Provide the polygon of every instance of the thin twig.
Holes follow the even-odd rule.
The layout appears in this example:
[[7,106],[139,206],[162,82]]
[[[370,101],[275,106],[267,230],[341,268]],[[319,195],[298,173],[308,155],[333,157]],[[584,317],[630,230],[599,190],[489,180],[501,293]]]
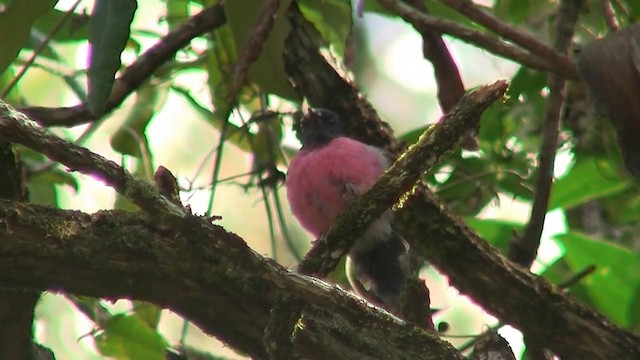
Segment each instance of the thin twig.
[[73,144],[50,133],[20,112],[15,111],[12,107],[0,100],[0,141],[4,141],[21,144],[41,153],[54,160],[64,164],[71,169],[98,178],[122,194],[147,213],[152,214],[165,215],[169,221],[186,216],[185,211],[160,195],[153,185],[137,178],[130,174],[117,164],[83,147]]
[[[553,178],[553,174],[564,103],[565,80],[555,74],[549,74],[548,85],[550,91],[545,108],[545,115],[542,132],[542,142],[539,157],[539,164],[530,219],[524,232],[523,238],[517,238],[511,244],[509,258],[528,269],[536,258],[547,213]],[[554,42],[554,50],[566,54],[570,46],[578,16],[584,0],[561,0],[556,21],[556,38]],[[524,336],[527,346],[527,355],[533,359],[547,359],[547,352],[542,344],[525,331]]]
[[[437,85],[437,96],[443,114],[449,113],[457,103],[466,91],[458,68],[449,51],[445,42],[440,33],[435,32],[431,28],[422,26],[415,26],[416,30],[420,33],[423,39],[423,56],[432,64]],[[461,146],[467,150],[476,150],[478,145],[476,137],[477,129],[471,129],[469,133],[465,135],[461,141]],[[404,0],[408,3],[424,13],[428,15],[428,11],[422,0]]]
[[509,43],[475,30],[470,29],[459,25],[453,22],[437,18],[427,15],[408,5],[397,0],[378,0],[379,3],[391,11],[399,15],[414,26],[421,26],[430,27],[437,31],[456,37],[466,42],[482,48],[499,56],[512,60],[532,69],[554,72],[568,79],[578,79],[578,74],[574,64],[569,60],[563,61],[561,66],[555,63],[551,63],[535,54],[533,54]]
[[[525,267],[529,268],[536,257],[546,216],[553,179],[553,173],[560,129],[561,114],[563,113],[565,80],[555,74],[549,74],[548,84],[550,92],[546,102],[545,115],[542,132],[542,142],[539,157],[539,163],[532,208],[530,218],[522,238],[512,242],[509,256],[511,260]],[[558,52],[567,53],[572,39],[579,12],[585,0],[563,0],[560,5],[556,22],[557,36],[553,46]]]
[[586,277],[592,274],[596,269],[595,265],[592,264],[587,266],[569,278],[562,282],[557,285],[561,290],[567,290],[575,285],[581,281]]
[[237,102],[237,98],[246,81],[248,71],[250,67],[259,57],[263,50],[272,28],[274,24],[275,18],[280,4],[280,0],[268,0],[263,3],[256,18],[256,21],[234,67],[232,80],[227,97],[229,102],[227,112],[223,117],[225,121],[221,130],[219,143],[214,164],[214,169],[212,177],[212,186],[208,208],[208,213],[212,212],[215,198],[216,186],[221,166],[223,150],[226,137],[226,133],[229,126],[229,118]]
[[72,15],[79,4],[80,4],[81,0],[77,0],[72,6],[51,30],[44,40],[40,44],[34,51],[32,55],[22,67],[20,71],[11,81],[6,87],[0,96],[0,98],[5,98],[8,94],[24,75],[30,67],[34,62],[37,56],[46,48],[49,43],[58,32]]
[[527,33],[519,28],[503,22],[491,14],[484,11],[476,4],[469,0],[439,0],[444,4],[457,11],[471,20],[483,26],[504,38],[510,40],[528,50],[533,54],[540,58],[544,59],[554,68],[561,71],[553,71],[559,74],[566,74],[570,78],[577,78],[577,70],[575,65],[564,52],[560,52],[541,42],[532,34]]
[[[177,51],[187,45],[194,38],[202,34],[225,24],[226,20],[222,5],[214,5],[203,10],[183,23],[175,30],[162,37],[157,43],[145,52],[132,64],[124,70],[121,77],[117,79],[110,97],[107,103],[107,113],[120,105],[124,100],[130,94],[153,75],[155,71],[167,61],[171,60]],[[44,126],[72,126],[97,120],[91,113],[85,103],[71,107],[61,107],[57,108],[41,107],[18,108],[17,109]]]

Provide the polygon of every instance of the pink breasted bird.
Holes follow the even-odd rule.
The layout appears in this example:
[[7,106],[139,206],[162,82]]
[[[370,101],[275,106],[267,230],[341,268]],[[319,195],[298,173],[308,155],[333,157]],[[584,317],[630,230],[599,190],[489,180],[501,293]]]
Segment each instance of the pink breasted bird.
[[[300,121],[297,135],[303,146],[290,163],[286,180],[287,197],[293,213],[303,227],[318,238],[329,229],[337,215],[346,209],[350,202],[370,188],[389,166],[389,161],[381,150],[343,135],[337,114],[325,109],[310,108]],[[391,210],[387,210],[350,249],[349,256],[354,265],[356,277],[368,291],[372,291],[382,302],[395,308],[399,305],[400,296],[406,284],[407,275],[406,256],[408,245],[404,240],[391,226],[393,215]]]

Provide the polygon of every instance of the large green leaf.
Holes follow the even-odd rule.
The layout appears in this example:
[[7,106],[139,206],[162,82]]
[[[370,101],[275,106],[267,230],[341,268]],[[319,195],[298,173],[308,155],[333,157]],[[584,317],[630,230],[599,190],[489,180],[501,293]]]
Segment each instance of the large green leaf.
[[606,242],[575,232],[556,236],[566,250],[565,257],[566,261],[575,273],[589,265],[596,265],[596,271],[582,281],[589,295],[589,299],[581,299],[589,302],[618,325],[628,328],[633,324],[633,320],[639,310],[636,306],[636,296],[637,290],[640,285],[640,256],[614,244]]
[[115,75],[121,65],[121,54],[129,40],[130,28],[138,3],[134,0],[96,0],[89,24],[89,41],[91,45],[88,74],[88,99],[89,107],[94,115],[99,116],[104,112],[115,80]]
[[0,74],[2,74],[18,55],[21,49],[27,44],[32,27],[35,21],[40,17],[51,10],[57,2],[57,0],[32,0],[28,1],[20,0],[13,0],[8,5],[6,9],[0,13]]
[[144,321],[136,315],[127,315],[119,314],[114,316],[105,323],[102,328],[103,332],[95,337],[95,345],[102,355],[112,357],[121,360],[135,360],[139,359],[152,360],[165,360],[165,354],[164,353],[167,346],[166,342],[158,332],[152,328]]
[[578,159],[568,174],[555,182],[552,192],[549,206],[549,210],[557,208],[569,209],[595,199],[620,192],[630,187],[631,183],[627,180],[619,176],[607,159],[599,158],[586,157]]

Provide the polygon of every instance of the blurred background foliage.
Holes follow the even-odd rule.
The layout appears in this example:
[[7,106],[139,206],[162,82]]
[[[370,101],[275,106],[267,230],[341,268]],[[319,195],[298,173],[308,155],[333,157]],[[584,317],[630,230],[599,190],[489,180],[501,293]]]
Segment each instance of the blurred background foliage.
[[[197,213],[221,215],[223,227],[242,236],[254,249],[290,267],[296,264],[312,240],[292,218],[281,187],[288,161],[298,145],[291,127],[304,104],[287,80],[281,54],[289,28],[284,12],[290,1],[281,1],[281,10],[261,57],[249,70],[249,84],[240,91],[237,104],[229,101],[233,66],[249,34],[262,0],[226,0],[227,24],[193,41],[162,67],[115,111],[104,114],[114,77],[165,34],[215,0],[114,0],[106,1],[0,0],[0,95],[13,105],[63,107],[87,102],[99,121],[70,128],[50,128],[57,134],[100,153],[150,181],[158,165],[168,167],[179,179],[182,200]],[[607,316],[620,326],[640,334],[640,193],[634,180],[625,174],[612,126],[596,117],[580,84],[570,84],[557,153],[556,176],[540,252],[533,269],[559,287],[584,269],[596,266],[593,272],[565,290]],[[482,117],[478,152],[455,151],[425,178],[439,198],[488,241],[504,251],[529,219],[546,94],[546,74],[494,56],[451,37],[445,37],[468,89],[506,77],[511,83],[506,100],[490,108]],[[407,25],[371,0],[352,4],[349,0],[298,0],[299,8],[325,39],[327,54],[345,65],[360,88],[401,139],[410,144],[440,116],[431,66],[422,58],[420,37]],[[62,294],[44,294],[37,308],[36,337],[55,351],[58,359],[165,359],[167,349],[197,351],[206,359],[242,358],[173,314],[146,303],[80,298]],[[134,206],[94,179],[72,172],[27,149],[18,149],[27,170],[30,202],[91,212],[111,208],[135,210]],[[435,321],[448,324],[444,337],[463,348],[485,327],[499,323],[446,284],[446,278],[427,266],[423,271],[438,311]],[[553,0],[490,0],[477,2],[502,20],[515,24],[549,44],[557,2]],[[588,0],[579,20],[574,39],[577,45],[587,44],[608,32],[600,10],[600,0]],[[486,31],[436,0],[423,0],[432,14],[478,30]],[[640,2],[633,0],[613,1],[618,21],[623,27],[637,20],[640,14]],[[521,351],[516,331],[502,329],[515,351]],[[331,278],[348,288],[343,269],[339,269]]]

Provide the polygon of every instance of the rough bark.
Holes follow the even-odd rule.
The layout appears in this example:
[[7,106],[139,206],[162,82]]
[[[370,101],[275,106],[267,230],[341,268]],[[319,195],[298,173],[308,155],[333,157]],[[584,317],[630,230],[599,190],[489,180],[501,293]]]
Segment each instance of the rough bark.
[[[499,319],[523,331],[527,337],[547,346],[560,356],[571,359],[633,359],[640,356],[640,338],[615,326],[600,314],[558,291],[549,283],[512,263],[465,225],[461,219],[449,211],[426,187],[418,186],[406,200],[398,216],[401,233],[417,251],[448,276],[451,284],[470,297]],[[386,149],[391,153],[398,155],[406,148],[396,141],[388,125],[380,120],[370,103],[362,96],[354,85],[343,78],[337,70],[330,65],[318,50],[319,43],[313,29],[309,29],[295,14],[291,14],[294,32],[292,38],[285,48],[285,60],[288,65],[288,70],[296,86],[312,105],[330,108],[341,114],[342,119],[355,119],[345,125],[348,135]]]
[[[32,341],[33,331],[34,308],[39,297],[39,292],[28,289],[14,288],[16,289],[0,289],[0,359],[33,359],[32,350],[35,346]],[[27,201],[27,193],[24,183],[24,176],[21,164],[10,143],[0,143],[0,198],[17,201]]]

